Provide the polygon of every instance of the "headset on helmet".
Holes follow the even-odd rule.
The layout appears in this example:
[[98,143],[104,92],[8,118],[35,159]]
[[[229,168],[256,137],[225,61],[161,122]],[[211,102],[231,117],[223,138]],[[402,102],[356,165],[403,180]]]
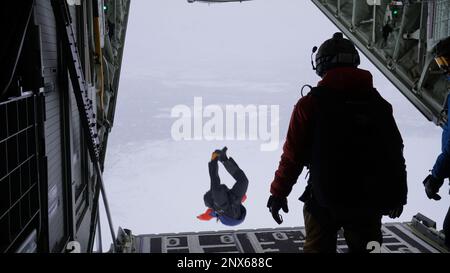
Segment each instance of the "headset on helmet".
[[326,41],[319,47],[318,52],[316,47],[313,48],[313,55],[317,51],[317,53],[315,59],[316,66],[314,66],[311,54],[311,61],[313,65],[313,69],[316,70],[316,74],[323,77],[328,70],[337,67],[357,67],[360,63],[360,58],[358,52],[352,42],[348,40],[343,38],[343,34],[339,32],[334,34],[332,38]]

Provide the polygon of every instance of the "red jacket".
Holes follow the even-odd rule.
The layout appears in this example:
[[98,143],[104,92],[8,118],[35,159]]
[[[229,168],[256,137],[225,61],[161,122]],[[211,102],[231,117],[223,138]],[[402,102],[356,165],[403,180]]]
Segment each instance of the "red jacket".
[[[291,191],[293,186],[296,182],[303,168],[309,161],[311,142],[312,144],[312,120],[314,120],[314,108],[316,104],[313,96],[307,95],[301,98],[295,106],[291,118],[287,135],[278,169],[275,173],[274,181],[272,182],[270,191],[272,195],[280,197],[287,197]],[[354,91],[373,88],[372,76],[370,72],[365,70],[348,67],[342,67],[330,70],[318,84],[318,86],[325,86],[337,91]]]

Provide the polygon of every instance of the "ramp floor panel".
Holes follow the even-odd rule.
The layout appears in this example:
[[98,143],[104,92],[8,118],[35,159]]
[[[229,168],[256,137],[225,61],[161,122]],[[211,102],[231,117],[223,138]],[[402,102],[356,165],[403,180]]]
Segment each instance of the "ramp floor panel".
[[[135,244],[134,251],[141,253],[302,253],[305,240],[305,231],[303,227],[289,228],[246,230],[169,234],[139,235],[134,237]],[[383,243],[379,251],[382,253],[438,253],[443,251],[433,242],[415,234],[408,223],[392,223],[384,224],[382,228],[383,236]],[[341,231],[338,234],[337,253],[344,253],[349,251]]]

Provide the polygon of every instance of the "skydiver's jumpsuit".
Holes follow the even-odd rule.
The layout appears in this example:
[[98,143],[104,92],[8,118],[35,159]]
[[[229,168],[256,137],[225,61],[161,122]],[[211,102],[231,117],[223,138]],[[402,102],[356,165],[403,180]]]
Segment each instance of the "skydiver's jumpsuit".
[[231,218],[238,219],[245,217],[245,209],[242,205],[242,200],[248,188],[248,180],[246,176],[236,163],[232,157],[222,163],[228,172],[236,181],[231,190],[225,185],[220,183],[220,179],[218,173],[218,160],[213,160],[208,163],[211,182],[211,188],[204,196],[204,201],[206,206],[213,209],[216,213],[225,215]]
[[[450,177],[450,130],[448,121],[443,127],[442,140],[442,152],[438,157],[432,170],[432,175],[439,180],[443,180]],[[446,245],[450,247],[450,206],[446,215],[443,226],[444,232],[446,239],[445,241]],[[446,100],[446,106],[445,110],[448,116],[448,110],[450,106],[450,93]]]

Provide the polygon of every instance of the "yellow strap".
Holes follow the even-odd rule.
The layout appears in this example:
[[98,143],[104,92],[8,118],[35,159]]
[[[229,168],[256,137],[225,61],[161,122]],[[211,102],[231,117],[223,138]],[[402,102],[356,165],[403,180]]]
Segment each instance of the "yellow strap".
[[443,68],[445,67],[449,67],[449,62],[446,57],[436,57],[435,60],[439,67]]

